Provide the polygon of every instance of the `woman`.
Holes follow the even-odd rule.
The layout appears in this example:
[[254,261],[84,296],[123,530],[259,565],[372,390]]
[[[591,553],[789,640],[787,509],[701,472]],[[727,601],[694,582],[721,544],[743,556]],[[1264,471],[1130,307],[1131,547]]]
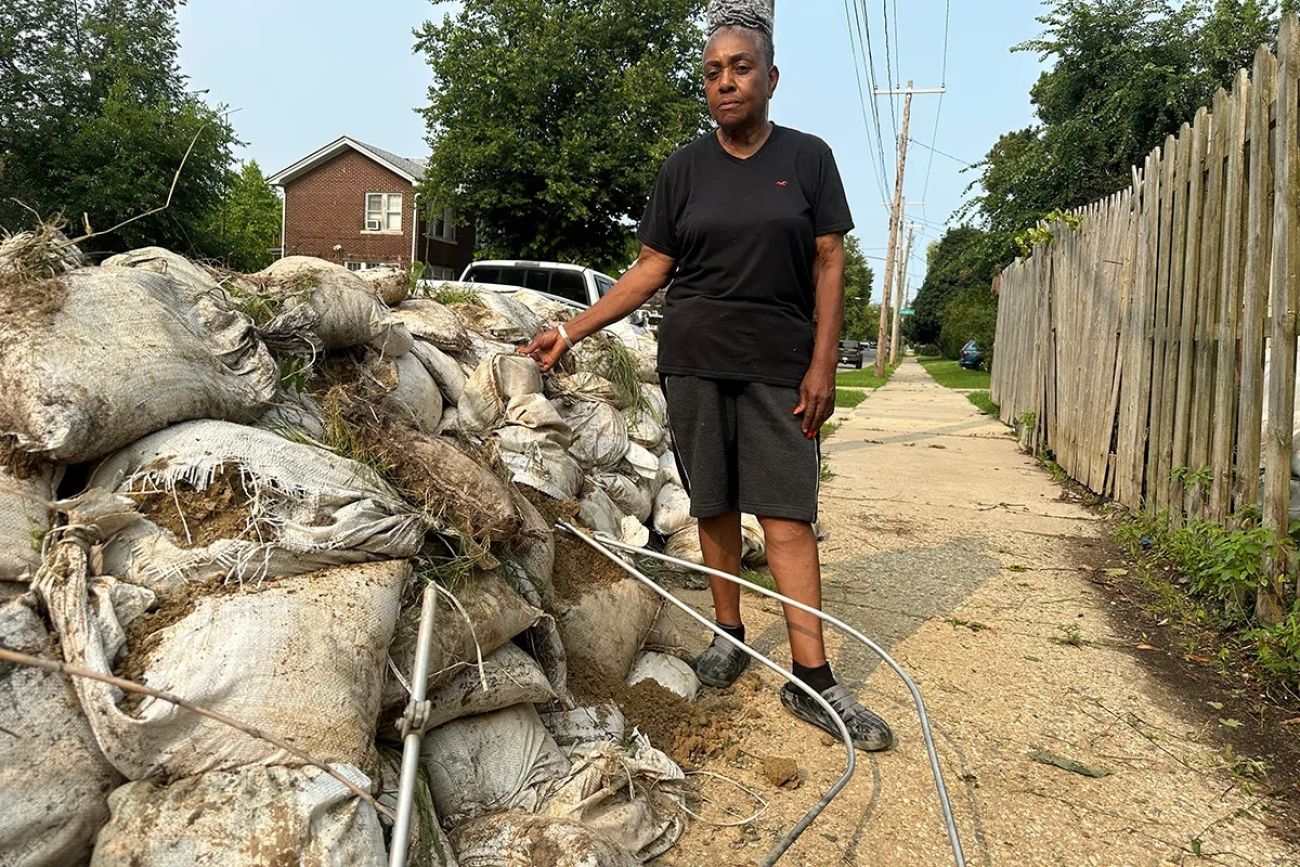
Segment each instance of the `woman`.
[[[854,227],[833,155],[821,139],[770,123],[767,110],[780,78],[774,62],[770,16],[721,12],[712,15],[702,69],[709,109],[718,129],[677,151],[662,167],[637,235],[643,246],[637,261],[602,300],[560,328],[542,333],[525,349],[547,372],[575,343],[636,310],[672,279],[661,326],[659,363],[681,475],[688,488],[706,565],[733,574],[741,569],[741,512],[756,513],[764,527],[769,564],[780,592],[807,605],[821,607],[820,566],[814,529],[820,468],[819,430],[833,411],[842,309],[843,235]],[[820,692],[845,721],[858,749],[883,750],[894,744],[890,728],[835,680],[826,658],[820,621],[809,614],[786,608],[794,674]],[[732,685],[751,659],[719,637],[693,663],[701,682],[720,689]],[[742,642],[745,636],[737,586],[714,578],[711,587],[718,626]],[[787,683],[779,696],[791,713],[837,736],[835,723],[805,694]]]

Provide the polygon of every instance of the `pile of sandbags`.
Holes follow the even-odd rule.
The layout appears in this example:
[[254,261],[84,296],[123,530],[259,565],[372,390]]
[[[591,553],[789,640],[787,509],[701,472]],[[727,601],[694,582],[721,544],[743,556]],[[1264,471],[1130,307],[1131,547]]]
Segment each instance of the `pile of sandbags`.
[[[654,338],[624,324],[581,347],[574,369],[545,376],[516,350],[555,317],[540,294],[411,296],[413,284],[401,270],[359,275],[323,260],[291,256],[252,276],[217,271],[157,247],[131,251],[91,267],[62,236],[38,233],[0,244],[0,363],[6,387],[0,429],[0,645],[37,656],[54,656],[100,677],[66,679],[38,669],[0,665],[0,857],[3,864],[259,865],[292,861],[344,865],[385,863],[400,717],[409,699],[422,592],[437,587],[420,825],[413,849],[420,864],[527,864],[560,846],[572,863],[605,867],[643,862],[669,849],[682,830],[681,770],[642,737],[629,737],[617,707],[578,707],[568,685],[573,664],[618,683],[655,679],[689,701],[699,684],[680,661],[641,651],[660,608],[656,597],[632,579],[556,589],[554,514],[641,546],[659,539],[697,560],[685,537],[695,528],[675,468],[665,402],[654,377]],[[119,688],[118,677],[237,720],[235,728],[162,698]]]

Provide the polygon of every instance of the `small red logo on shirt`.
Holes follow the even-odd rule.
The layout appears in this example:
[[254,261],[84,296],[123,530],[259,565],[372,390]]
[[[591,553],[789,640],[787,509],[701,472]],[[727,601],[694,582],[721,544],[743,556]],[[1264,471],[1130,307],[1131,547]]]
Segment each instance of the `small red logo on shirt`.
[[776,185],[783,187],[787,187],[790,181],[783,179],[776,181]]

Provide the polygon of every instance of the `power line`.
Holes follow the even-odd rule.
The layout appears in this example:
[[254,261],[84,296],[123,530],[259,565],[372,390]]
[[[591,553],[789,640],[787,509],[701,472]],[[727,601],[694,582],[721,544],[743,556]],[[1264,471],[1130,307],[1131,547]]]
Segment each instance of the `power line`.
[[[882,13],[884,25],[885,55],[885,61],[887,76],[887,83],[890,90],[896,89],[893,70],[891,66],[890,28],[888,6],[889,0],[882,0]],[[896,97],[891,97],[889,103],[895,141],[898,136],[898,124],[895,107]]]
[[952,160],[960,164],[964,167],[974,167],[975,163],[971,163],[966,160],[936,148],[932,144],[928,144],[912,137],[909,141],[934,153]]
[[889,183],[885,168],[886,164],[883,146],[883,131],[875,92],[878,88],[875,73],[874,56],[869,17],[866,13],[864,0],[855,0],[853,7],[856,26],[858,30],[859,42],[865,46],[867,58],[866,67],[871,94],[870,102],[875,131],[875,141],[880,161],[878,167],[881,174],[882,198],[884,189]]
[[[849,10],[849,1],[845,0],[845,6],[846,20],[849,26],[849,36],[854,62],[855,79],[857,83],[861,112],[868,145],[867,149],[869,161],[872,165],[872,176],[876,183],[882,199],[885,197],[883,178],[883,172],[872,151],[871,125],[868,117],[867,104],[863,86],[860,54],[854,37],[852,16]],[[874,108],[874,95],[872,100]]]
[[[935,120],[925,178],[922,196],[922,201],[926,200],[933,164],[934,154],[939,152],[934,148],[938,134],[944,94],[941,93],[936,108]],[[950,7],[951,0],[945,0],[945,9],[942,66],[941,71],[941,85],[946,91],[946,74],[948,54]]]

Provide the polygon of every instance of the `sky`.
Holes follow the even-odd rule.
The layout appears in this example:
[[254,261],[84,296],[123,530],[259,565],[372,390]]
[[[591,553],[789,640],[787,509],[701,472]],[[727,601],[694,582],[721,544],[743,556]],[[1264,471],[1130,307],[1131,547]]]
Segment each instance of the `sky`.
[[[182,71],[211,104],[232,108],[231,122],[245,145],[235,155],[257,161],[265,173],[272,174],[343,134],[408,157],[426,156],[424,120],[415,110],[426,103],[430,74],[423,58],[412,53],[412,29],[455,8],[455,4],[405,0],[188,0],[179,13]],[[944,95],[918,94],[913,99],[909,148],[904,185],[908,221],[916,221],[917,237],[907,271],[912,295],[924,277],[925,250],[961,205],[974,173],[961,171],[967,162],[980,159],[1001,134],[1033,122],[1028,92],[1042,68],[1036,54],[1010,51],[1011,46],[1039,33],[1040,0],[865,0],[878,86],[913,80],[917,88],[947,87]],[[901,123],[902,97],[876,97],[883,139],[877,142],[868,89],[860,100],[858,83],[866,64],[850,28],[851,3],[846,0],[778,0],[774,35],[781,80],[771,111],[775,122],[819,135],[834,149],[857,225],[855,232],[877,275],[875,286],[879,295],[889,228],[886,200],[892,196],[897,149],[894,124]],[[889,70],[885,70],[885,33],[889,33]],[[884,150],[883,178],[877,165]]]

